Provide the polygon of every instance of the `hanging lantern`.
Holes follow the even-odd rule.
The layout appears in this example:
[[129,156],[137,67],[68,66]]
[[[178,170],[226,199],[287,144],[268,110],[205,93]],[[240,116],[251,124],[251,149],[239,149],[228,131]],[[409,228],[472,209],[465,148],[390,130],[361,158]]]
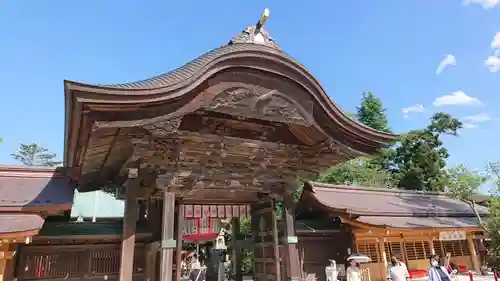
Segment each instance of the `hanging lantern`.
[[190,211],[186,212],[186,216],[184,219],[184,229],[182,237],[185,240],[195,242],[207,240],[215,240],[219,234],[221,227],[220,219],[216,217],[217,212],[215,208],[212,212],[216,214],[212,217],[209,206],[203,206],[197,205],[192,207],[194,209],[192,213]]

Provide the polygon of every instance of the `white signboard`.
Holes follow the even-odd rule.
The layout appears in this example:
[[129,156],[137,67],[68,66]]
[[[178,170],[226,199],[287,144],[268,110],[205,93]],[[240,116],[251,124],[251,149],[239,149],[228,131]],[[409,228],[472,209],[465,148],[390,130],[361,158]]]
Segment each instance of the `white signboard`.
[[439,240],[444,241],[462,240],[466,240],[466,232],[464,231],[448,231],[446,232],[440,232],[439,235]]

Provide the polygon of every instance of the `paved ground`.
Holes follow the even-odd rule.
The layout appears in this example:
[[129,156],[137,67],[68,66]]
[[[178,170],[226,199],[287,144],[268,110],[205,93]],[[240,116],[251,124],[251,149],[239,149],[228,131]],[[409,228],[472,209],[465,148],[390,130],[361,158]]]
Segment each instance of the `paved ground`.
[[[474,281],[494,281],[494,279],[493,275],[487,276],[477,275],[479,276],[474,275],[473,278]],[[458,275],[458,281],[468,281],[470,280],[468,275]],[[417,278],[412,280],[421,281],[427,280],[427,277],[422,277],[424,278]]]
[[[493,275],[488,276],[484,276],[478,275],[480,276],[475,276],[473,277],[473,281],[494,281],[494,279]],[[468,275],[459,275],[457,281],[470,281]],[[252,281],[252,276],[243,276],[243,281]],[[427,281],[427,277],[422,277],[424,278],[418,278],[412,280],[419,281]],[[186,278],[184,279],[180,279],[183,281],[187,281],[190,279]]]

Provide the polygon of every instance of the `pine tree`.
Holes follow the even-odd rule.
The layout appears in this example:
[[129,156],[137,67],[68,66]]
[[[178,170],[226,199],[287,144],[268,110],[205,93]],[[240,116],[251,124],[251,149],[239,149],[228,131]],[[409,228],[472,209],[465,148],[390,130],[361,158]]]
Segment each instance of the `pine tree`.
[[37,166],[54,167],[60,165],[62,161],[55,161],[56,154],[52,153],[48,153],[48,150],[35,143],[29,144],[21,144],[19,149],[15,153],[11,154],[14,159],[20,161],[23,165],[28,166]]
[[386,110],[383,106],[381,100],[377,97],[371,92],[363,92],[360,106],[357,109],[356,119],[362,123],[372,128],[377,130],[386,132],[390,132],[390,130],[386,113]]

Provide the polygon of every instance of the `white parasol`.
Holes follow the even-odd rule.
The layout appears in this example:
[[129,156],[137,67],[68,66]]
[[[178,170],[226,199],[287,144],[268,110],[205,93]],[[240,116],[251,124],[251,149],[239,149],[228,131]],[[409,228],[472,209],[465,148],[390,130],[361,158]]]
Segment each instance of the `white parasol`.
[[372,261],[371,258],[363,254],[357,253],[351,255],[347,258],[347,262],[348,261],[354,260],[360,263],[370,263]]

